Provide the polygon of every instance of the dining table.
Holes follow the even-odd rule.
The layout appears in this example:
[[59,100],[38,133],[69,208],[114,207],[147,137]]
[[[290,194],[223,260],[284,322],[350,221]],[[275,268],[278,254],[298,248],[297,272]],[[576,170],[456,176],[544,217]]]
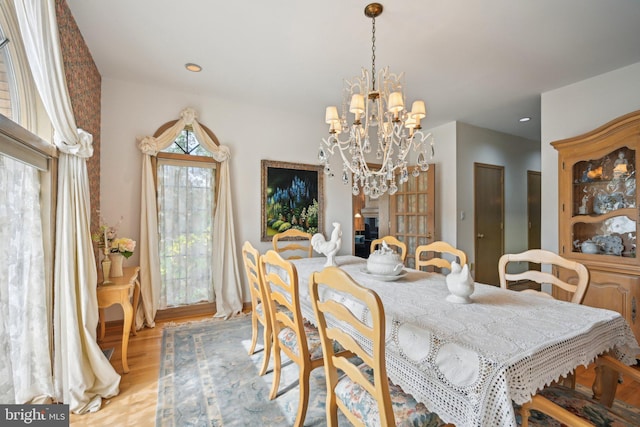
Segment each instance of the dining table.
[[[438,415],[444,421],[459,426],[517,426],[513,403],[524,404],[537,391],[571,372],[580,365],[587,366],[601,354],[608,352],[627,364],[635,363],[640,348],[632,331],[623,317],[617,312],[575,304],[475,282],[470,304],[449,303],[445,275],[406,268],[397,277],[379,276],[368,272],[366,259],[348,255],[336,256],[336,265],[347,272],[357,283],[376,292],[382,301],[385,313],[385,353],[387,373],[390,380]],[[323,270],[326,259],[321,257],[292,260],[298,275],[300,305],[303,316],[312,323],[317,323],[310,296],[308,283],[312,272]],[[335,298],[346,302],[354,313],[366,324],[369,315],[365,307],[357,301],[345,301],[346,296],[321,286],[320,298]],[[351,330],[364,349],[371,344]]]

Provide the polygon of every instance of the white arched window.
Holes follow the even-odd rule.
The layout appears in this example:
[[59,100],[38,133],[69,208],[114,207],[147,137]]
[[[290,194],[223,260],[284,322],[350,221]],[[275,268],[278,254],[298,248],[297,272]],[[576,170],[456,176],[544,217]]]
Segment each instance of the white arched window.
[[163,309],[201,303],[211,303],[215,300],[211,259],[213,255],[213,213],[215,209],[215,201],[218,162],[211,155],[199,142],[191,126],[187,125],[178,135],[172,144],[157,154],[156,163],[160,268],[162,285],[158,309]]

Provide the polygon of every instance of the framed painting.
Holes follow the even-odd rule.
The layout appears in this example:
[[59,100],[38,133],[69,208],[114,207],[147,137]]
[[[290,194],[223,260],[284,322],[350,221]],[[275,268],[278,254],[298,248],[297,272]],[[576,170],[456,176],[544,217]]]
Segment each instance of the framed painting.
[[271,241],[274,235],[293,228],[309,233],[314,234],[323,229],[323,171],[321,165],[311,165],[265,160],[261,160],[261,241]]

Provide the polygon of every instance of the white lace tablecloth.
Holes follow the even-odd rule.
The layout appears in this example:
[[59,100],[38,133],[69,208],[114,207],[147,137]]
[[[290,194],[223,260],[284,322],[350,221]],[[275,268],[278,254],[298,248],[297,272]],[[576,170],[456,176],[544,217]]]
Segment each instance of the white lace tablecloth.
[[[406,277],[394,282],[380,281],[363,272],[367,260],[351,256],[339,256],[336,263],[360,284],[377,292],[383,302],[386,318],[386,358],[388,374],[391,380],[435,412],[445,421],[459,426],[516,426],[512,400],[519,404],[528,401],[534,392],[580,365],[587,365],[603,352],[611,350],[627,364],[633,363],[640,349],[628,324],[617,312],[564,302],[476,283],[471,304],[454,304],[446,301],[448,292],[443,275],[408,269]],[[315,323],[315,317],[309,296],[308,280],[311,274],[322,269],[325,257],[292,260],[297,269],[303,317]],[[352,304],[353,311],[366,321],[368,314],[361,305]]]

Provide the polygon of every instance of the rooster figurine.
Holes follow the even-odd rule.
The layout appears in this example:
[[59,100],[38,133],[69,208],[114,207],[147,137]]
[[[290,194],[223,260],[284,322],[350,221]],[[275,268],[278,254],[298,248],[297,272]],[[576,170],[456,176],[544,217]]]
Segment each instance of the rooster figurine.
[[466,304],[473,302],[470,296],[474,291],[474,281],[469,272],[468,264],[466,264],[462,267],[457,262],[453,261],[451,264],[451,272],[447,275],[445,279],[448,289],[451,294],[446,297],[446,300],[453,303]]
[[336,266],[335,255],[339,250],[341,245],[341,237],[342,235],[340,223],[334,222],[333,224],[334,228],[329,241],[326,241],[324,236],[320,233],[317,233],[312,236],[311,245],[316,252],[323,254],[328,258],[324,266],[326,267],[331,266]]

